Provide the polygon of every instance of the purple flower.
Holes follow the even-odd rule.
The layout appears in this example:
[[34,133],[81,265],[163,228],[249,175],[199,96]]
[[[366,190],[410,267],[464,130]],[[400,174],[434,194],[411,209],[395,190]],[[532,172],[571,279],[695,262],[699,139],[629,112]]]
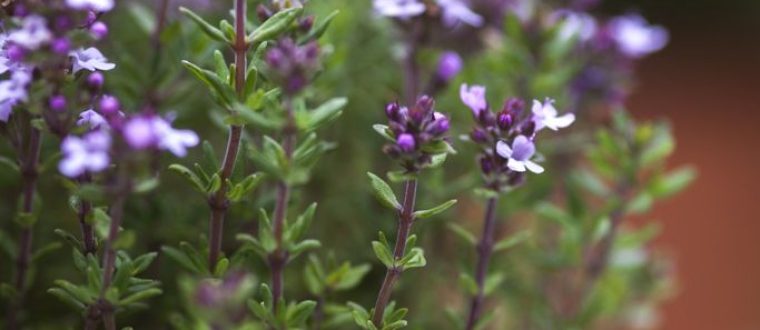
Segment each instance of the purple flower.
[[530,160],[535,153],[535,146],[528,138],[523,135],[519,135],[514,140],[511,147],[505,142],[501,140],[497,142],[496,149],[497,154],[505,159],[508,159],[507,166],[512,170],[518,172],[525,172],[527,170],[538,174],[543,172],[544,168],[531,160]]
[[66,0],[66,3],[70,8],[80,10],[91,10],[99,12],[103,12],[110,11],[114,6],[114,0]]
[[652,26],[641,16],[634,14],[617,17],[608,22],[609,33],[619,49],[625,55],[634,58],[639,58],[662,49],[667,44],[669,37],[667,30],[660,26]]
[[62,37],[54,40],[51,45],[51,49],[56,53],[60,55],[65,55],[69,53],[70,49],[70,43],[68,39],[64,37]]
[[474,12],[467,6],[463,0],[436,0],[442,11],[442,18],[445,25],[449,27],[454,27],[460,22],[476,27],[482,26],[483,22],[483,17]]
[[80,113],[77,123],[78,126],[83,126],[88,125],[92,129],[109,128],[109,125],[106,119],[100,114],[92,109],[88,109]]
[[81,70],[95,71],[98,70],[105,71],[114,69],[116,65],[108,61],[99,50],[93,47],[85,49],[79,49],[71,52],[69,56],[73,58],[73,63],[72,72],[75,73]]
[[108,116],[109,115],[116,114],[119,112],[120,106],[119,102],[117,98],[110,95],[103,95],[99,103],[99,108],[100,112]]
[[437,77],[443,81],[447,82],[454,78],[461,70],[463,65],[461,57],[455,52],[451,51],[447,51],[442,54],[439,60],[436,72]]
[[67,101],[66,103],[66,98],[62,95],[53,95],[49,100],[49,108],[55,111],[64,111],[66,107]]
[[373,0],[373,6],[374,10],[381,15],[394,18],[407,19],[423,14],[425,12],[426,8],[425,4],[418,0]]
[[98,71],[96,71],[92,73],[87,77],[87,83],[90,87],[94,89],[98,89],[101,88],[104,83],[105,78],[104,77],[102,73]]
[[463,103],[467,106],[472,110],[475,117],[477,118],[481,112],[487,109],[487,102],[485,97],[486,89],[484,86],[476,85],[471,86],[471,87],[466,84],[462,84],[460,88],[460,97]]
[[24,18],[21,24],[21,28],[10,32],[8,36],[7,40],[30,50],[35,50],[44,44],[47,44],[52,38],[52,33],[48,30],[46,18],[36,15],[29,15]]
[[272,76],[278,83],[284,87],[285,93],[294,94],[306,87],[310,77],[317,69],[319,65],[319,45],[315,42],[311,42],[304,45],[298,45],[293,40],[288,38],[278,42],[275,47],[271,48],[265,56],[265,60],[273,74]]
[[532,110],[533,116],[533,120],[536,126],[535,130],[538,131],[546,127],[552,130],[556,130],[567,127],[573,123],[575,119],[575,115],[571,113],[567,113],[559,117],[557,111],[553,105],[553,100],[547,98],[543,104],[537,100],[534,100]]
[[598,25],[594,17],[586,13],[573,11],[564,10],[557,13],[558,15],[562,17],[561,26],[558,33],[563,40],[568,40],[577,37],[580,42],[586,42],[592,39],[596,34],[598,30]]
[[128,144],[133,148],[139,150],[150,148],[156,148],[160,150],[167,150],[179,157],[184,157],[187,153],[186,148],[196,146],[199,142],[199,137],[193,131],[187,130],[180,130],[172,128],[169,122],[160,117],[150,115],[148,116],[137,116],[127,121],[123,128],[123,135]]
[[416,144],[413,135],[406,133],[402,133],[397,139],[397,144],[400,149],[405,152],[410,152],[414,150],[416,146]]
[[10,79],[2,81],[0,81],[0,121],[7,122],[10,116],[13,107],[19,103],[27,101],[28,95],[26,86],[31,80],[32,77],[29,68],[22,66],[16,66],[11,73]]
[[75,136],[67,136],[63,141],[61,146],[63,158],[59,164],[59,169],[61,173],[69,177],[76,177],[87,172],[98,172],[107,168],[110,160],[108,153],[111,145],[111,138],[108,132],[104,130],[97,130],[87,134],[82,138]]

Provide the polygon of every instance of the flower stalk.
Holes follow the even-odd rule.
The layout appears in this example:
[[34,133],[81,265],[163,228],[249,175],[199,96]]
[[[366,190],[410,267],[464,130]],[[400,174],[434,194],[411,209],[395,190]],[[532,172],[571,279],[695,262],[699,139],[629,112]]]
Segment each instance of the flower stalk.
[[[233,124],[229,128],[228,140],[224,157],[219,171],[221,180],[221,187],[208,201],[211,210],[210,225],[209,260],[209,268],[212,273],[221,254],[221,248],[223,237],[223,229],[224,219],[230,202],[226,195],[228,188],[228,180],[232,174],[237,158],[242,135],[242,126]],[[245,0],[235,0],[235,25],[236,37],[232,47],[235,55],[235,90],[239,97],[243,95],[245,87],[247,62],[246,55],[248,48],[245,38],[245,24],[246,4]]]
[[[405,188],[403,205],[399,213],[397,233],[393,255],[396,261],[404,257],[407,241],[409,237],[414,220],[414,209],[416,200],[417,182],[416,178],[405,182]],[[392,291],[404,268],[395,264],[394,266],[388,268],[376,301],[372,321],[378,328],[382,326],[384,312],[390,300]]]
[[477,246],[477,250],[478,258],[475,271],[475,281],[477,285],[477,294],[471,298],[470,305],[466,327],[467,330],[473,330],[482,313],[484,298],[484,287],[490,261],[493,251],[495,230],[496,218],[495,212],[498,201],[498,197],[494,197],[488,198],[482,235]]

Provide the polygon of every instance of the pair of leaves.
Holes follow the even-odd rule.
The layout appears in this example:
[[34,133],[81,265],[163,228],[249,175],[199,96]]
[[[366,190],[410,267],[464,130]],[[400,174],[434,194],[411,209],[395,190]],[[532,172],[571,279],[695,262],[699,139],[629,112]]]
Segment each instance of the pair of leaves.
[[[286,305],[284,299],[280,299],[278,302],[274,302],[272,292],[266,284],[262,284],[261,289],[262,301],[257,301],[253,299],[248,301],[248,306],[255,316],[274,329],[291,329],[302,328],[315,309],[317,304],[315,301],[307,300],[296,303],[292,302]],[[275,303],[278,304],[276,313],[273,313]]]

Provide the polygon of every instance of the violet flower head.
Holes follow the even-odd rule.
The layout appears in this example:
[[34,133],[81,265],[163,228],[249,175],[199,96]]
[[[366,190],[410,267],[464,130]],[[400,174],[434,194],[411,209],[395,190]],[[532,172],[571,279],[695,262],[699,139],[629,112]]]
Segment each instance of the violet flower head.
[[20,29],[14,30],[10,32],[7,39],[8,41],[21,46],[29,50],[35,50],[51,41],[53,36],[47,26],[47,22],[44,17],[36,15],[30,15],[23,18]]
[[85,49],[80,49],[70,52],[69,56],[72,57],[73,63],[72,72],[75,73],[81,70],[95,71],[97,70],[106,71],[114,69],[116,66],[114,63],[108,62],[107,58],[96,48],[92,47]]
[[111,137],[108,131],[102,130],[98,130],[88,133],[84,137],[68,136],[63,140],[61,146],[63,158],[59,164],[59,171],[66,176],[74,178],[79,176],[87,172],[93,173],[102,171],[108,167],[110,160],[108,153],[111,145]]
[[386,144],[383,148],[384,152],[394,159],[398,159],[407,171],[413,172],[423,168],[430,164],[434,155],[452,151],[446,139],[446,135],[450,128],[450,122],[448,117],[442,113],[434,111],[435,101],[430,97],[422,95],[411,108],[400,106],[396,101],[385,106],[385,112],[389,122],[388,126],[382,126],[387,138],[392,138],[393,142]]
[[470,9],[464,0],[437,0],[437,4],[441,7],[443,24],[449,27],[454,27],[461,22],[474,27],[478,27],[482,26],[484,21],[483,17],[479,15]]
[[466,84],[462,84],[460,88],[460,97],[463,103],[471,109],[475,117],[479,117],[481,112],[487,109],[488,106],[485,94],[487,89],[483,86],[477,85],[469,86]]
[[536,126],[534,130],[538,131],[546,127],[555,131],[561,128],[569,127],[575,120],[575,115],[571,113],[567,113],[559,117],[557,109],[553,106],[554,100],[547,99],[542,103],[537,100],[533,100],[532,112],[533,116],[532,119]]
[[315,42],[310,42],[304,45],[298,45],[293,40],[288,38],[280,41],[266,53],[265,60],[273,74],[273,78],[281,85],[286,93],[290,94],[294,94],[305,88],[314,73],[318,69],[319,63],[319,45]]
[[114,6],[114,0],[66,0],[66,3],[70,8],[78,10],[92,10],[98,12],[106,12],[111,10]]
[[625,55],[632,58],[639,58],[660,50],[667,44],[669,37],[667,30],[660,26],[651,26],[642,16],[635,14],[624,15],[612,19],[608,24],[609,34],[616,44],[619,50]]
[[454,78],[461,71],[463,66],[463,62],[460,56],[456,52],[452,51],[447,51],[442,54],[438,62],[436,73],[437,78],[444,82],[447,82]]
[[373,9],[379,14],[383,16],[405,20],[423,14],[426,10],[425,4],[419,0],[373,0]]
[[196,133],[190,130],[182,130],[173,128],[168,121],[163,118],[153,115],[140,115],[130,119],[124,124],[122,132],[125,140],[130,147],[137,150],[142,150],[152,148],[160,150],[166,150],[179,157],[184,157],[187,153],[187,148],[195,146],[199,143],[199,138]]
[[503,158],[508,160],[507,165],[509,169],[518,172],[525,172],[527,170],[538,174],[543,173],[545,169],[530,159],[535,155],[535,144],[523,135],[519,135],[513,140],[511,148],[509,144],[502,140],[498,141],[496,147],[497,154]]
[[564,40],[568,40],[572,38],[578,38],[579,42],[584,43],[590,41],[597,33],[599,29],[596,19],[588,13],[567,10],[563,10],[556,13],[561,19],[560,23],[561,25],[559,32],[560,37]]

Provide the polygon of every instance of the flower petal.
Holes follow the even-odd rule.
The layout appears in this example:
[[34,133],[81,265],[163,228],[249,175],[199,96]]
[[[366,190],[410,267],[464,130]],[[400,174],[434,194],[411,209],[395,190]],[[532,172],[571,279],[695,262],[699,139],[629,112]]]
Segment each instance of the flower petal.
[[544,172],[544,168],[538,164],[530,160],[528,160],[524,162],[526,168],[532,172],[538,174],[542,173]]
[[518,172],[525,172],[526,170],[525,164],[523,161],[519,161],[514,159],[509,159],[507,166],[511,169]]
[[496,149],[497,154],[503,158],[508,159],[512,156],[513,151],[507,143],[501,140],[497,142]]

